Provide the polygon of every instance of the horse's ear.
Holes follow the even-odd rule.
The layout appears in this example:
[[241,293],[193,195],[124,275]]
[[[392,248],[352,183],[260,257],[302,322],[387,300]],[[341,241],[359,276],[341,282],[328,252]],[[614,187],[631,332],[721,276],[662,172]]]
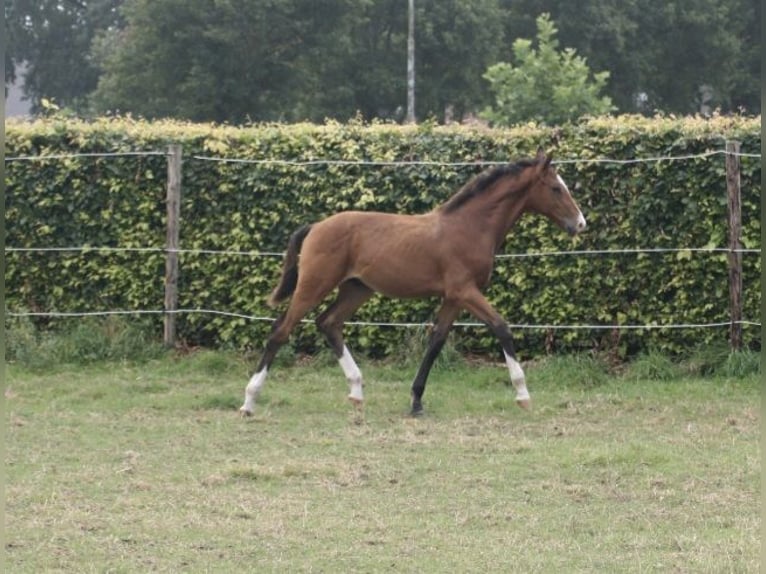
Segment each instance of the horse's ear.
[[539,147],[537,151],[536,160],[538,163],[542,165],[542,172],[548,169],[551,163],[553,157],[552,153],[550,154],[546,154],[542,147]]

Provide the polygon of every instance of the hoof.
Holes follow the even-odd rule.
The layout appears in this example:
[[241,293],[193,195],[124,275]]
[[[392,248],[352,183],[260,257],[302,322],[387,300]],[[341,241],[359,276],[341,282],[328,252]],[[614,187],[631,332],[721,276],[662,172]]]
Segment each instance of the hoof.
[[413,392],[411,395],[411,406],[410,417],[419,417],[423,415],[423,410],[422,397],[418,396]]
[[351,404],[357,409],[361,409],[363,406],[363,399],[359,399],[359,398],[349,394],[347,398]]
[[519,407],[526,410],[529,410],[531,406],[531,400],[528,398],[524,399],[517,399],[516,402]]
[[252,417],[253,413],[252,411],[247,409],[244,406],[239,409],[239,413],[242,418]]

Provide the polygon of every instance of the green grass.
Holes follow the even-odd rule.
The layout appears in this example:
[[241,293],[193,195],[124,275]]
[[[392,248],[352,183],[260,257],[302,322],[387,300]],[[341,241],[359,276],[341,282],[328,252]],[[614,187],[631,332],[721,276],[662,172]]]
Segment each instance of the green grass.
[[61,323],[47,329],[40,329],[27,317],[6,317],[5,359],[34,370],[42,371],[65,362],[88,364],[106,361],[145,360],[160,357],[165,351],[156,340],[151,322],[137,318],[128,318],[119,316],[63,319]]
[[[248,372],[246,363],[234,354],[204,352],[183,357],[169,356],[138,364],[122,361],[42,370],[9,365],[6,390],[8,419],[6,518],[8,572],[79,572],[757,572],[760,559],[759,374],[700,376],[667,372],[657,358],[614,375],[591,356],[548,359],[526,367],[534,408],[528,412],[516,408],[504,365],[451,363],[434,371],[425,396],[426,416],[414,420],[406,415],[413,368],[359,361],[366,378],[365,411],[357,413],[345,400],[347,389],[340,369],[324,360],[274,369],[253,419],[237,417]],[[737,357],[728,368],[734,373],[746,359]]]

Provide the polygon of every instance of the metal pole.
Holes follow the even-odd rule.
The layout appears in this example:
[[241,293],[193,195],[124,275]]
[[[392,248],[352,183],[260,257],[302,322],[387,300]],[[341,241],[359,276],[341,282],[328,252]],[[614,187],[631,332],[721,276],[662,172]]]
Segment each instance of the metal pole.
[[407,112],[406,119],[407,123],[416,123],[415,108],[415,17],[414,0],[408,0],[408,32],[407,55]]

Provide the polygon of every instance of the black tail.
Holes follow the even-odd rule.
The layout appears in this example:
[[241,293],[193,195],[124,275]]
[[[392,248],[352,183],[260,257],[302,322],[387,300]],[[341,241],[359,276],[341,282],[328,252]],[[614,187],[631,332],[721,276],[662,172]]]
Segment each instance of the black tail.
[[274,307],[287,298],[293,293],[296,287],[298,278],[298,256],[303,242],[313,226],[309,224],[302,227],[295,231],[290,238],[283,266],[282,276],[278,285],[271,294],[267,302],[270,306]]

